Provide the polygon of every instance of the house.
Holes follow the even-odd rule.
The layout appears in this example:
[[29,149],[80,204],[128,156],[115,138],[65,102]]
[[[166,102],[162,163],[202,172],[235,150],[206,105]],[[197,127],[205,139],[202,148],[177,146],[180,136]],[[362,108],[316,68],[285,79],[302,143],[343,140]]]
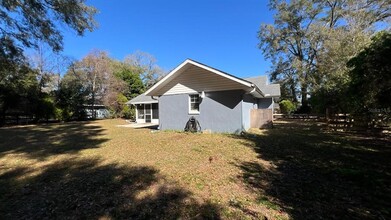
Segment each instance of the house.
[[183,130],[190,117],[194,116],[199,122],[202,130],[209,130],[219,132],[239,133],[252,127],[260,127],[272,120],[274,102],[280,95],[280,86],[277,84],[267,84],[267,78],[263,76],[243,79],[239,78],[227,73],[190,59],[187,59],[143,94],[130,101],[129,103],[135,105],[137,110],[137,122],[158,122],[160,129],[165,130],[169,129],[178,130]]
[[88,119],[93,119],[93,113],[95,110],[95,119],[103,119],[108,118],[110,117],[110,113],[108,109],[104,105],[100,104],[95,104],[94,106],[90,105],[83,105],[83,108],[86,114],[85,118]]
[[135,105],[136,115],[135,119],[137,123],[149,123],[158,124],[159,122],[159,115],[158,102],[157,98],[150,96],[146,96],[145,93],[142,94],[132,99],[125,104],[130,105]]

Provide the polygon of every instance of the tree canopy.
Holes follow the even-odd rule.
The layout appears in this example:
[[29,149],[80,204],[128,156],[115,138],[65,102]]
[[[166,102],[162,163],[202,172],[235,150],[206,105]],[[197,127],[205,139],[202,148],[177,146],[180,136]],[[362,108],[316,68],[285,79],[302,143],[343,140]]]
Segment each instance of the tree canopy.
[[[92,109],[92,117],[95,117],[95,105],[103,105],[109,109],[114,117],[131,116],[131,110],[124,104],[129,100],[144,92],[147,85],[157,79],[155,74],[150,74],[148,79],[142,80],[146,73],[157,73],[153,71],[147,71],[141,63],[130,59],[134,54],[129,55],[122,61],[111,58],[107,52],[98,50],[94,50],[78,61],[74,62],[70,67],[61,82],[58,94],[58,102],[62,104],[61,108],[64,110],[63,114],[69,118],[82,117],[83,113],[80,106],[87,105]],[[143,57],[139,54],[148,54],[143,52],[137,52],[141,60],[150,60],[152,56]],[[160,69],[152,59],[148,66],[158,69]]]
[[274,24],[262,24],[258,35],[260,42],[259,46],[266,58],[272,60],[271,80],[280,82],[291,100],[296,101],[297,97],[301,98],[302,108],[308,109],[308,97],[319,89],[328,91],[339,90],[346,85],[350,80],[346,63],[350,58],[358,54],[370,42],[370,38],[382,24],[389,28],[389,19],[391,15],[391,2],[387,0],[370,1],[364,0],[292,0],[288,1],[280,0],[270,0],[269,8],[275,12]]
[[372,38],[371,44],[350,60],[347,64],[351,69],[349,72],[351,79],[350,93],[354,102],[352,102],[355,112],[363,112],[367,111],[378,112],[387,112],[391,115],[391,64],[390,60],[391,50],[391,33],[387,32],[380,32]]
[[36,0],[32,1],[24,0],[20,1],[14,0],[2,0],[0,3],[0,54],[2,63],[12,61],[23,56],[24,48],[37,47],[38,42],[43,42],[49,45],[54,51],[58,51],[62,50],[62,43],[63,37],[59,27],[61,25],[65,25],[76,31],[77,35],[83,35],[86,30],[92,31],[97,26],[94,20],[94,16],[98,10],[91,6],[86,5],[84,0]]

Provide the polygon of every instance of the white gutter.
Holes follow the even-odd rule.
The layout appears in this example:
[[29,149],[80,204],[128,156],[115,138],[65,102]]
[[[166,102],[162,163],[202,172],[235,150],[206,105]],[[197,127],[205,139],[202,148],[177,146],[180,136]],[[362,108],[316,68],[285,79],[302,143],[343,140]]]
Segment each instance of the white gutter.
[[157,99],[156,101],[151,101],[137,102],[128,103],[133,105],[140,104],[145,104],[158,103]]
[[253,95],[254,97],[254,93],[258,93],[261,97],[265,97],[265,95],[258,87],[253,84],[251,84],[251,86],[253,89],[249,92],[247,93]]

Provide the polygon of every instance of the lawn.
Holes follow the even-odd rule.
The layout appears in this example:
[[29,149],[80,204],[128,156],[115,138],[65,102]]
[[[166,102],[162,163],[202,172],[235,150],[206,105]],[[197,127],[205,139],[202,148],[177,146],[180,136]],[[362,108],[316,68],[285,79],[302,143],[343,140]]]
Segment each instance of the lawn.
[[191,134],[173,131],[156,132],[146,129],[134,129],[115,126],[125,123],[121,120],[104,120],[98,121],[0,128],[0,219],[50,219],[54,218],[85,219],[238,219],[391,219],[391,159],[390,139],[380,136],[328,132],[320,123],[278,121],[273,129],[253,131],[244,135],[216,134]]

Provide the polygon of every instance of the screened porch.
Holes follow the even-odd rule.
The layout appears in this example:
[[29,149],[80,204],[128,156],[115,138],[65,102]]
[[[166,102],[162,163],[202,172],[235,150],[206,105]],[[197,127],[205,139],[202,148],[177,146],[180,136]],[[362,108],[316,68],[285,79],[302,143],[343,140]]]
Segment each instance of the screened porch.
[[136,104],[136,122],[139,123],[149,123],[158,124],[159,122],[159,114],[158,103],[149,103],[147,104]]

